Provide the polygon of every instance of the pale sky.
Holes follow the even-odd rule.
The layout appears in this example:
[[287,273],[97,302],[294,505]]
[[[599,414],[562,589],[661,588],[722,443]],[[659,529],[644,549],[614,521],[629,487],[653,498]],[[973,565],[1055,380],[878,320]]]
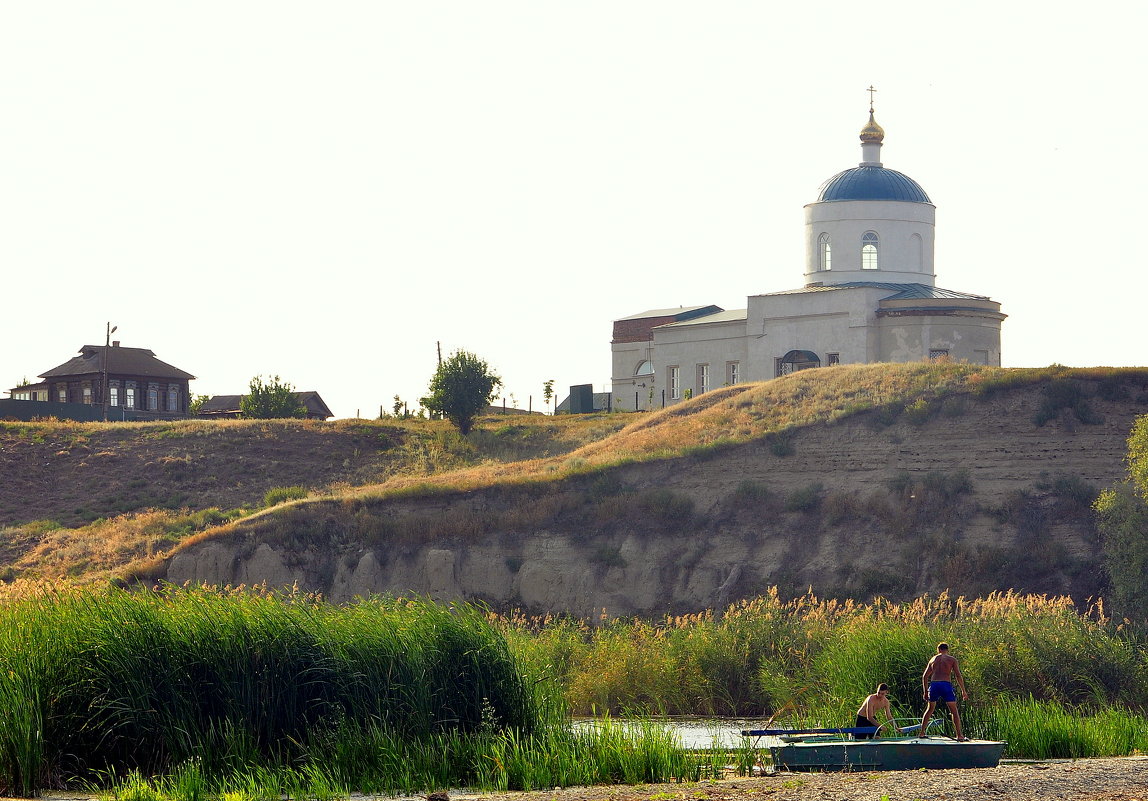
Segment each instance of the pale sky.
[[12,2],[0,5],[0,294],[8,334],[0,348],[0,391],[68,360],[85,344],[103,344],[106,321],[120,328],[113,337],[194,374],[193,394],[241,394],[252,376],[278,374],[299,390],[318,390],[338,416],[374,416],[398,394],[415,406],[435,368],[436,348],[471,350],[489,362],[522,407],[542,408],[542,383],[608,385],[612,320],[652,308],[704,304],[743,309],[749,296],[803,285],[803,211],[825,179],[861,161],[858,132],[867,119],[869,84],[876,86],[876,118],[886,131],[883,164],[917,179],[937,206],[937,285],[989,296],[1002,304],[1004,366],[1145,365],[1148,265],[1139,246],[1148,204],[1145,3],[823,2],[425,1],[389,2]]

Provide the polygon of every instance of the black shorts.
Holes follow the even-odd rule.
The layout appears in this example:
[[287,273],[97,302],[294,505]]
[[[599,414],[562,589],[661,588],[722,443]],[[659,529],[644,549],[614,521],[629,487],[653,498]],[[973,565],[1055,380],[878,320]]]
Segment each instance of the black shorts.
[[[870,728],[878,726],[877,722],[858,714],[856,717],[855,728]],[[871,739],[875,735],[868,733],[855,733],[854,735],[855,739]]]

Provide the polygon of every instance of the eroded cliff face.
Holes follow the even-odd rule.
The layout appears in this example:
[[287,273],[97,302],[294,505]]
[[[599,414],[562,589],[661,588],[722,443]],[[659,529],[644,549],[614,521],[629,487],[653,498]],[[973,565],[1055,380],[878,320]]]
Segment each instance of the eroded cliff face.
[[1064,487],[1101,489],[1125,480],[1126,439],[1136,416],[1148,412],[1148,398],[1090,399],[1093,424],[1084,424],[1067,409],[1041,427],[1033,422],[1043,397],[1039,388],[1014,389],[989,399],[959,398],[917,425],[902,416],[888,426],[876,412],[794,431],[788,441],[761,440],[697,456],[607,470],[608,502],[587,500],[597,491],[584,480],[555,485],[544,500],[560,512],[526,528],[508,513],[517,505],[542,504],[536,494],[516,496],[502,488],[423,499],[400,498],[356,511],[394,522],[421,516],[429,526],[462,514],[489,522],[481,534],[386,538],[363,537],[346,504],[319,501],[292,511],[288,537],[241,531],[183,549],[169,558],[162,578],[175,583],[260,584],[318,592],[336,602],[379,593],[428,595],[441,600],[481,600],[499,609],[570,613],[586,617],[694,612],[765,592],[773,584],[796,594],[810,587],[819,594],[905,597],[947,589],[966,595],[1008,589],[1088,597],[1103,590],[1095,529],[1079,498],[1070,503]]

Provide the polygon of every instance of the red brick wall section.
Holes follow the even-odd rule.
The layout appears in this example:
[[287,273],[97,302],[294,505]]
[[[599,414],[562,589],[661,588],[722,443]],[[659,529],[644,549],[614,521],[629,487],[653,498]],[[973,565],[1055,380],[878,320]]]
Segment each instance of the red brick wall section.
[[666,316],[614,321],[612,344],[635,342],[642,342],[652,340],[652,327],[674,322],[677,316],[670,315]]

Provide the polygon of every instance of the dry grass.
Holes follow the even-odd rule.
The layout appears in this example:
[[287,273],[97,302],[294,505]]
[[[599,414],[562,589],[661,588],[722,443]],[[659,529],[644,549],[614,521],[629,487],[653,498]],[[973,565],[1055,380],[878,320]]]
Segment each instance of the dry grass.
[[[211,537],[287,527],[338,506],[367,541],[392,537],[397,532],[362,513],[363,508],[398,498],[453,494],[500,486],[517,499],[498,514],[512,529],[526,529],[572,507],[556,486],[579,476],[595,477],[614,466],[670,458],[711,456],[729,445],[767,438],[774,450],[785,448],[788,433],[801,426],[831,423],[866,413],[875,425],[885,425],[902,416],[915,423],[934,415],[958,415],[980,398],[1015,386],[1088,379],[1110,392],[1130,390],[1144,395],[1148,370],[1104,368],[1007,369],[948,364],[920,363],[893,365],[857,365],[805,371],[771,381],[722,388],[658,412],[554,416],[487,416],[469,438],[460,437],[447,422],[416,419],[313,421],[187,421],[156,423],[0,423],[0,441],[49,449],[63,466],[76,459],[78,471],[125,472],[91,464],[122,464],[140,443],[160,444],[147,463],[161,468],[139,476],[150,496],[175,499],[164,512],[141,506],[124,516],[34,538],[20,526],[0,530],[0,547],[8,552],[9,574],[107,574],[128,563],[145,564],[174,547]],[[307,499],[203,531],[198,525],[187,528],[179,508],[258,509],[266,493],[277,487],[303,487],[310,493]],[[469,514],[434,524],[412,520],[403,530],[403,539],[448,535],[466,539],[488,531]],[[875,500],[828,496],[826,513],[835,519],[849,519]],[[279,462],[273,471],[265,461],[254,472],[250,461],[223,468],[225,458],[251,447],[256,455],[274,446]],[[216,487],[183,500],[178,493],[188,481],[218,471]],[[309,475],[281,475],[274,470],[314,461]],[[83,491],[83,482],[61,503],[73,503]],[[92,507],[89,518],[110,512]],[[233,488],[244,481],[251,483],[240,492]]]

